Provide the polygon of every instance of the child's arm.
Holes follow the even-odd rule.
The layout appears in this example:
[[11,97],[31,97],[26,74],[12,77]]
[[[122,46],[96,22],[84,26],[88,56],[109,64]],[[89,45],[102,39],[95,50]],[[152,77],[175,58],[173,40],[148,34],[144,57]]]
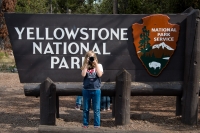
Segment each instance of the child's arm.
[[94,65],[97,67],[95,67],[97,75],[99,76],[97,77],[101,77],[103,74],[102,68],[100,68],[100,65],[96,64],[98,65]]
[[86,64],[82,70],[81,74],[84,78],[86,75],[86,74],[88,66]]

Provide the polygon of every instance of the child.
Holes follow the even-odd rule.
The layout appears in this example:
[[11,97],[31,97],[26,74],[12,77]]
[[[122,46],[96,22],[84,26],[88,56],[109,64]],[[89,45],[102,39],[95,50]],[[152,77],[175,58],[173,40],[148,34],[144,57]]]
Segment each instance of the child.
[[101,64],[98,64],[98,60],[96,55],[93,51],[89,51],[85,54],[85,58],[83,64],[83,65],[81,68],[82,71],[81,74],[84,78],[83,83],[83,88],[82,92],[83,98],[83,127],[86,128],[88,127],[89,123],[89,116],[90,102],[92,101],[93,110],[94,114],[94,128],[99,128],[100,126],[100,108],[101,92],[100,88],[101,84],[100,76],[101,77],[103,73],[103,68]]

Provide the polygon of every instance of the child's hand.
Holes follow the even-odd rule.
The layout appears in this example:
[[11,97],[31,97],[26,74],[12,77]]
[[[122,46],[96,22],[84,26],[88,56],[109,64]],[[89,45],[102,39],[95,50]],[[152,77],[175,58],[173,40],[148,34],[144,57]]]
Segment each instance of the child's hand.
[[97,60],[95,60],[92,62],[96,65],[94,66],[98,65]]
[[95,65],[97,64],[97,60],[92,61],[96,64]]

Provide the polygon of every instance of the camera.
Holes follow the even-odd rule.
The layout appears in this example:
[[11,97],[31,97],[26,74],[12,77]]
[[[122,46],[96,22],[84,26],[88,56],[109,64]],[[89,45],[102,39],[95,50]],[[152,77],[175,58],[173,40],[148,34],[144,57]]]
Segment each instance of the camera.
[[89,61],[92,62],[94,61],[94,57],[89,57]]

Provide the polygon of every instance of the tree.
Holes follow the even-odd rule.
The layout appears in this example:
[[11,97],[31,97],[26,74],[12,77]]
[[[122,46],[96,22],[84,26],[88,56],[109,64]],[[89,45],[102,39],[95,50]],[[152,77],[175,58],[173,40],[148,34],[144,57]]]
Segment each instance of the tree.
[[103,2],[99,5],[98,10],[100,14],[113,14],[113,7],[112,2],[113,4],[112,0],[103,0]]
[[59,9],[60,13],[67,13],[67,10],[70,9],[72,13],[76,12],[77,9],[84,4],[84,0],[57,0],[57,2]]
[[[192,7],[196,9],[200,9],[200,0],[118,0],[118,13],[121,14],[145,14],[166,13],[180,13],[187,9],[187,8]],[[105,0],[106,4],[104,5],[108,5],[110,0]]]
[[184,11],[188,8],[191,7],[195,9],[200,9],[200,0],[176,0],[173,4],[173,12],[176,13],[180,13]]
[[142,29],[143,32],[140,34],[140,37],[141,39],[139,43],[140,44],[138,48],[140,48],[140,50],[143,54],[144,53],[149,50],[149,49],[151,46],[149,42],[150,38],[149,37],[149,30],[146,29],[146,27],[145,25]]
[[15,10],[15,6],[17,2],[17,0],[3,0],[2,3],[2,7],[1,7],[3,12],[14,12]]
[[7,49],[11,49],[11,45],[9,40],[7,27],[5,21],[3,12],[14,12],[15,10],[15,6],[17,1],[15,0],[3,0],[1,4],[0,20],[1,24],[0,31],[0,49],[4,49],[3,50]]
[[48,7],[47,4],[48,6],[48,1],[46,0],[17,0],[16,9],[15,11],[19,13],[48,13],[49,9],[48,11]]
[[92,0],[88,0],[88,2],[86,3],[84,2],[78,7],[76,9],[73,13],[84,14],[98,14],[98,4],[94,4],[94,1]]
[[76,9],[77,10],[73,12],[75,13],[82,14],[98,14],[99,13],[98,10],[98,5],[96,4],[92,5],[88,4],[85,4]]

